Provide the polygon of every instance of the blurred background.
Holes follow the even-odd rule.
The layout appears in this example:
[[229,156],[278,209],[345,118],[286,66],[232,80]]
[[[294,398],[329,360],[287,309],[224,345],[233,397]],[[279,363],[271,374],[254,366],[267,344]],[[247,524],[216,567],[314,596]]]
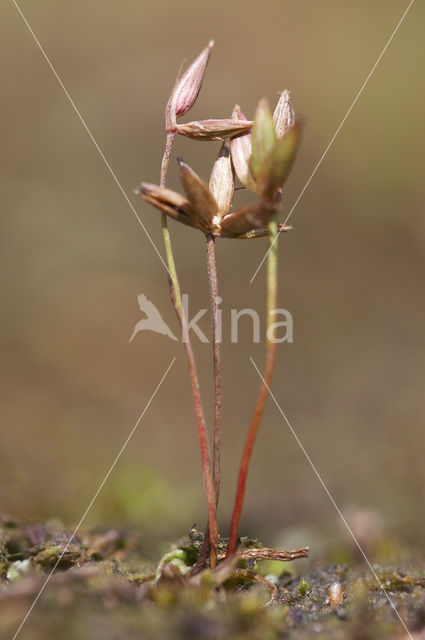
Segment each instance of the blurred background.
[[[141,333],[129,344],[134,325],[142,317],[136,299],[140,291],[154,302],[173,331],[179,331],[169,297],[165,270],[11,1],[5,2],[2,11],[1,228],[1,389],[0,512],[35,519],[61,518],[69,527],[78,521],[174,355],[176,362],[90,512],[86,525],[115,524],[139,527],[148,553],[156,553],[161,542],[185,534],[194,522],[204,525],[205,510],[196,425],[183,346],[155,333]],[[273,392],[342,511],[360,538],[395,540],[415,548],[421,541],[424,522],[424,323],[424,144],[422,119],[425,110],[423,25],[425,8],[415,3],[290,219],[295,229],[280,240],[280,302],[294,317],[294,344],[280,344]],[[299,155],[285,192],[282,221],[293,204],[407,6],[407,1],[341,3],[336,0],[193,2],[119,0],[64,3],[22,0],[21,8],[161,253],[160,216],[131,193],[141,179],[157,182],[164,141],[164,108],[182,59],[192,60],[212,37],[216,42],[199,99],[184,121],[229,115],[236,101],[250,117],[260,96],[274,103],[280,90],[290,88],[297,114],[307,121]],[[315,550],[345,548],[348,543],[338,515],[276,407],[269,400],[254,453],[241,532],[259,537],[268,545],[312,545]],[[253,344],[249,320],[241,321],[240,343],[230,344],[230,308],[264,311],[265,269],[248,284],[266,250],[266,240],[239,242],[224,240],[217,242],[220,287],[223,300],[223,475],[219,525],[227,534],[242,447],[260,380],[248,357],[262,365],[264,344]],[[208,306],[204,239],[197,231],[170,223],[182,289],[190,294],[191,310]],[[179,138],[174,148],[207,180],[219,143],[196,143]],[[213,405],[210,347],[194,338],[206,412],[211,426]],[[168,185],[178,189],[176,165],[171,162]],[[208,316],[199,324],[208,335]]]

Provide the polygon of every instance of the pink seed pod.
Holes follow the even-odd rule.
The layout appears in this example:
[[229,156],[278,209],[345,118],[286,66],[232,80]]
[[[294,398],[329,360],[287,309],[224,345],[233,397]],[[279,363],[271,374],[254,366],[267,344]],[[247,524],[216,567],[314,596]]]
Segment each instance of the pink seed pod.
[[184,73],[182,76],[178,76],[166,107],[166,126],[167,132],[175,131],[176,118],[187,113],[195,102],[199,93],[208,62],[214,42],[212,39],[208,45]]

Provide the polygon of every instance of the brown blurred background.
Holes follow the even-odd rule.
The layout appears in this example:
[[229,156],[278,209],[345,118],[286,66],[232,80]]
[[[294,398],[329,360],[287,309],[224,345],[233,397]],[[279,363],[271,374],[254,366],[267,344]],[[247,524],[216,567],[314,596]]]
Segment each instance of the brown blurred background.
[[[0,511],[31,518],[60,518],[70,525],[77,522],[174,355],[177,361],[88,516],[87,524],[118,523],[139,526],[149,549],[160,539],[184,534],[194,521],[203,526],[205,513],[196,428],[183,347],[161,335],[142,333],[129,345],[130,332],[141,317],[136,296],[141,291],[153,300],[175,332],[178,327],[169,301],[165,270],[54,77],[12,2],[4,2],[0,60],[2,84],[1,383]],[[292,311],[295,343],[280,345],[273,391],[335,499],[349,520],[365,510],[382,523],[387,535],[415,546],[421,541],[424,518],[424,239],[424,164],[423,5],[417,1],[412,8],[291,218],[294,229],[280,244],[280,305]],[[163,251],[158,213],[138,200],[131,190],[140,180],[157,181],[164,140],[163,110],[182,59],[193,59],[213,36],[216,43],[199,100],[185,120],[227,116],[237,101],[250,116],[262,95],[274,104],[279,90],[290,88],[297,112],[307,120],[300,153],[286,189],[284,215],[290,209],[406,7],[407,1],[341,3],[336,0],[197,2],[80,1],[69,3],[21,0],[21,8],[158,247]],[[319,544],[330,539],[343,546],[345,539],[336,512],[276,407],[269,401],[253,459],[242,530],[271,543]],[[224,434],[221,526],[224,534],[229,522],[241,449],[259,382],[248,356],[262,364],[263,345],[253,345],[247,321],[239,345],[232,345],[224,327]],[[232,307],[264,310],[264,268],[250,286],[249,281],[265,251],[266,241],[238,242],[225,240],[217,242],[224,319]],[[192,309],[208,306],[203,237],[194,230],[170,224],[183,291],[190,292]],[[206,179],[218,146],[177,139],[176,150]],[[207,415],[213,415],[210,346],[195,341]],[[171,164],[169,184],[177,188],[175,164]]]

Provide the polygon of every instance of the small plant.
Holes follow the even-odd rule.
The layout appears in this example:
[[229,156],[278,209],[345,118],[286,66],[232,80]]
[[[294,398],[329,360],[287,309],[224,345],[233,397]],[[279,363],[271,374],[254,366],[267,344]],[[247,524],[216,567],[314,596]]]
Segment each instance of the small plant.
[[311,594],[313,588],[311,584],[307,582],[304,578],[302,578],[299,584],[298,589],[299,595],[303,598]]
[[[271,332],[276,321],[277,283],[277,261],[278,235],[290,228],[277,223],[277,214],[282,195],[282,188],[294,161],[302,128],[295,118],[288,90],[282,92],[273,114],[265,100],[260,100],[253,121],[247,120],[239,106],[235,106],[231,118],[202,120],[181,124],[177,120],[187,113],[196,101],[213,45],[212,40],[184,73],[179,72],[165,111],[166,141],[160,173],[159,185],[142,182],[136,191],[141,198],[161,211],[163,236],[167,260],[171,298],[181,327],[183,342],[186,352],[199,435],[203,473],[207,501],[208,523],[197,565],[199,570],[205,567],[209,549],[211,569],[216,566],[218,540],[217,511],[220,487],[221,430],[221,352],[218,331],[218,282],[215,252],[216,238],[251,239],[268,236],[269,245],[267,273],[267,338],[264,375],[243,451],[226,554],[231,557],[237,550],[239,524],[244,500],[246,480],[253,447],[259,427],[274,369],[276,345]],[[201,398],[196,364],[187,325],[167,221],[168,217],[200,231],[205,235],[212,317],[214,390],[215,395],[214,416],[213,456],[211,461],[207,429]],[[178,158],[183,195],[165,187],[169,161],[176,134],[203,141],[222,141],[207,185],[186,162]],[[256,199],[252,204],[236,211],[231,211],[235,186],[235,173],[243,188],[248,189]]]
[[301,578],[300,583],[298,586],[298,593],[300,594],[301,598],[305,598],[305,597],[310,595],[310,594],[313,590],[313,586],[303,578]]

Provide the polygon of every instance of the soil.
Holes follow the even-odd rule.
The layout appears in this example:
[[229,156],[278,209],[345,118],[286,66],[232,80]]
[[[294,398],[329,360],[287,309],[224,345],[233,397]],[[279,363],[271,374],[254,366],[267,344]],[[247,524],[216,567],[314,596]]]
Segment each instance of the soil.
[[[282,564],[276,575],[265,574],[264,562],[240,561],[238,568],[232,567],[213,573],[209,571],[191,578],[191,567],[196,561],[202,536],[193,530],[187,538],[179,541],[155,564],[144,559],[140,536],[137,531],[113,528],[79,533],[58,561],[72,532],[65,530],[60,523],[30,523],[4,517],[0,521],[0,637],[12,640],[52,569],[56,568],[16,637],[23,639],[100,640],[141,639],[151,640],[232,639],[272,640],[276,638],[299,640],[314,638],[338,640],[408,639],[409,635],[389,601],[389,596],[414,640],[425,639],[425,581],[423,567],[374,566],[375,573],[387,591],[387,596],[367,566],[315,565],[300,573],[295,562]],[[242,540],[245,546],[260,546],[257,541]]]

